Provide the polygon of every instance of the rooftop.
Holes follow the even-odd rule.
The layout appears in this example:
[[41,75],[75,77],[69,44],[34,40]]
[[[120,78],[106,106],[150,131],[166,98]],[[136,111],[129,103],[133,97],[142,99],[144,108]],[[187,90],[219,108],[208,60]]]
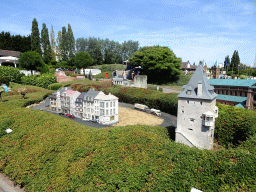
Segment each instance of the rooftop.
[[247,100],[247,97],[234,96],[228,95],[217,95],[216,99],[219,100],[229,101],[241,103]]
[[246,87],[252,87],[255,83],[256,85],[256,80],[250,79],[209,79],[209,83],[212,85],[218,85],[229,86]]

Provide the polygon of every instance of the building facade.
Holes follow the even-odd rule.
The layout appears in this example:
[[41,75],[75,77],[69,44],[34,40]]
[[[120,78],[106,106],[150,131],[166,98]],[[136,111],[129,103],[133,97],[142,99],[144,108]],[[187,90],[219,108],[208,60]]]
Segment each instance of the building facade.
[[210,85],[206,76],[203,71],[202,65],[199,65],[190,80],[188,84],[183,86],[183,90],[178,96],[178,104],[177,121],[176,136],[175,140],[176,142],[185,144],[191,147],[196,147],[202,149],[211,149],[213,146],[215,119],[218,115],[218,109],[216,106],[216,96],[217,96],[214,92],[214,88]]
[[214,86],[215,91],[218,95],[217,98],[217,102],[224,104],[235,106],[239,104],[241,104],[245,108],[250,109],[254,109],[256,106],[256,80],[248,79],[210,79],[209,81],[212,86]]

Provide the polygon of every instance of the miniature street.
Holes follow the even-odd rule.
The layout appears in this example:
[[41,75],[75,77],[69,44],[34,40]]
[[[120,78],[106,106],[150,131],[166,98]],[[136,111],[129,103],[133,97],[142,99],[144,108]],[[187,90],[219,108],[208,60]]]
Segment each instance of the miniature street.
[[[159,118],[163,119],[165,121],[159,125],[157,126],[163,127],[172,126],[176,127],[177,125],[177,117],[169,114],[167,113],[161,112],[161,116]],[[70,118],[66,116],[62,115],[60,115],[64,118],[66,118],[72,120],[76,122],[90,127],[101,128],[107,127],[111,127],[114,125],[104,125],[90,121],[83,121],[82,119],[76,118]],[[50,102],[49,98],[44,99],[46,100],[40,102],[39,104],[31,105],[29,108],[37,110],[47,111],[46,112],[58,115],[58,114],[55,113],[50,111],[48,106],[50,105]],[[119,102],[119,106],[122,107],[132,109],[134,109],[134,105],[130,104],[124,103]],[[145,115],[149,115],[147,114],[145,113]],[[137,111],[136,109],[135,112]]]

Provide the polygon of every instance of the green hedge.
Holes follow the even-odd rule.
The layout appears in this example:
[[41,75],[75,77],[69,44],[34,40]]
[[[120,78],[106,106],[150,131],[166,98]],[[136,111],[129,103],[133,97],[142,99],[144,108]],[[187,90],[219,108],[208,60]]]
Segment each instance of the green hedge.
[[43,74],[39,76],[34,76],[36,75],[30,76],[25,76],[21,78],[21,80],[22,84],[29,85],[37,86],[40,87],[44,88],[48,88],[49,85],[53,83],[57,83],[57,79],[55,75],[53,74],[45,73],[47,74]]
[[51,90],[57,90],[61,88],[62,86],[62,84],[60,83],[54,83],[50,85],[48,85],[48,89]]
[[9,77],[9,81],[19,83],[21,83],[21,77],[22,77],[25,75],[20,73],[18,68],[16,68],[8,66],[0,66],[0,77]]
[[256,131],[256,112],[249,110],[237,107],[230,106],[226,105],[218,104],[219,110],[219,116],[216,120],[215,129],[215,138],[217,142],[226,147],[230,146],[232,147],[236,147],[251,136],[255,135]]

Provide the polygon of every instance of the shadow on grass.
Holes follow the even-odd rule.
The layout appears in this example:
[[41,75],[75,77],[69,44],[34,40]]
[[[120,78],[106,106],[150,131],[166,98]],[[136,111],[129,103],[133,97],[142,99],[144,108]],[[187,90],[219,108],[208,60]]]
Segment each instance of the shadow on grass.
[[167,127],[166,127],[168,131],[169,137],[171,140],[175,141],[175,131],[176,127],[174,126],[169,126]]

